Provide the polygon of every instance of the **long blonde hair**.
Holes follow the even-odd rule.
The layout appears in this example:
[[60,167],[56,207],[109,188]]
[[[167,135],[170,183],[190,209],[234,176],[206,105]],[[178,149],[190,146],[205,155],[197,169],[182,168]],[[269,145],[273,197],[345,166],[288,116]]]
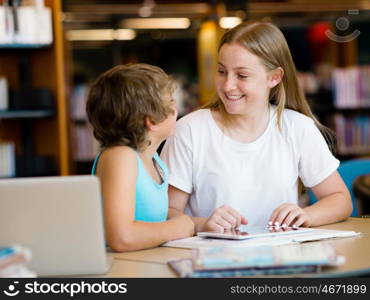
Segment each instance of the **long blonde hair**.
[[[269,103],[277,105],[277,124],[281,129],[281,118],[284,109],[289,108],[312,118],[316,125],[320,130],[328,144],[332,152],[335,152],[334,148],[335,140],[334,136],[331,130],[321,124],[313,114],[297,79],[296,69],[287,43],[285,38],[281,31],[273,24],[266,22],[244,22],[226,32],[222,37],[219,44],[218,51],[225,44],[238,43],[246,48],[248,51],[257,56],[268,71],[273,70],[279,67],[284,70],[284,74],[280,83],[271,89],[269,97]],[[204,105],[203,108],[217,109],[226,125],[230,122],[230,117],[226,111],[223,103],[218,96]]]

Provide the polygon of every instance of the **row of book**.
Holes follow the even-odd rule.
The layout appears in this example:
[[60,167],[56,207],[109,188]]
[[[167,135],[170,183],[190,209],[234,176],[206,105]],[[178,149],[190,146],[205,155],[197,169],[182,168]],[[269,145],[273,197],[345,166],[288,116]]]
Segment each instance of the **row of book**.
[[72,125],[71,131],[72,145],[74,150],[73,155],[73,159],[76,161],[87,161],[94,160],[99,150],[99,144],[96,140],[93,135],[93,131],[91,126],[87,123],[80,124],[76,123]]
[[340,114],[336,114],[334,117],[334,123],[337,139],[338,150],[339,154],[361,154],[370,152],[370,116],[366,116],[346,117]]
[[12,142],[0,142],[0,178],[3,177],[11,177],[15,176],[16,171],[15,158],[15,144]]
[[181,277],[205,278],[226,277],[237,277],[267,275],[276,275],[299,274],[318,272],[322,271],[326,268],[334,267],[345,263],[345,258],[337,254],[334,248],[328,243],[309,243],[307,244],[279,245],[280,246],[257,246],[243,247],[239,246],[231,247],[205,247],[192,250],[192,257],[188,259],[168,260],[168,265]]
[[73,89],[70,100],[70,115],[73,122],[71,126],[71,136],[73,148],[74,150],[72,154],[74,161],[89,161],[94,160],[99,150],[99,145],[93,135],[93,131],[90,125],[87,120],[86,108],[86,104],[89,88],[89,84],[76,84]]
[[370,65],[366,65],[362,66],[354,66],[346,68],[341,68],[333,69],[332,75],[334,102],[335,107],[340,108],[355,108],[370,107]]
[[[52,16],[50,7],[44,7],[44,0],[25,1],[20,5],[19,5],[21,1],[5,1],[0,7],[0,44],[51,44],[53,40],[52,29]],[[11,2],[12,6],[8,5]]]
[[36,274],[27,268],[26,264],[31,258],[31,253],[29,249],[24,247],[18,246],[12,246],[0,248],[0,278],[6,278],[13,277],[11,278],[30,277],[36,277]]

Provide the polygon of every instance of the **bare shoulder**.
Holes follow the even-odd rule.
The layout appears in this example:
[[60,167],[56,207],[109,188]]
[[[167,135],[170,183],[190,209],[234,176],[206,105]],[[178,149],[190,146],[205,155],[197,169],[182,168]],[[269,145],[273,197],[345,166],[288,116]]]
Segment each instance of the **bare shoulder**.
[[127,146],[113,146],[103,151],[101,158],[107,157],[106,158],[114,157],[118,156],[123,158],[127,158],[131,159],[135,157],[135,151],[131,148]]
[[97,171],[98,174],[102,174],[106,170],[112,171],[117,169],[122,171],[127,170],[131,171],[135,170],[136,166],[136,155],[135,151],[131,148],[126,146],[115,146],[107,149],[103,151],[99,159]]

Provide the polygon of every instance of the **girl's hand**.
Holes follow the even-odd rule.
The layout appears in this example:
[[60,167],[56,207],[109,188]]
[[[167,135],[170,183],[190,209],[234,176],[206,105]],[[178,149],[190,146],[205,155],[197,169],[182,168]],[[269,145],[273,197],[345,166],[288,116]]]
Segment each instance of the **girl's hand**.
[[269,225],[273,226],[288,227],[309,227],[312,222],[311,217],[305,210],[301,208],[297,205],[292,203],[284,203],[276,208],[273,212],[269,220]]
[[224,232],[225,230],[229,230],[233,228],[238,228],[242,224],[247,224],[247,219],[234,209],[226,205],[224,205],[217,208],[209,218],[208,218],[203,226],[203,231],[211,231]]

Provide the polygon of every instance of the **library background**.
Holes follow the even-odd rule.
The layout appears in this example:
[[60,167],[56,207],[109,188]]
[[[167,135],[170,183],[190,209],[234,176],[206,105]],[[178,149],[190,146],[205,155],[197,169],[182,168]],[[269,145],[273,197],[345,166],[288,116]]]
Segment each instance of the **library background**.
[[268,20],[279,26],[288,40],[299,75],[299,80],[305,91],[312,109],[321,122],[333,130],[337,138],[337,156],[342,162],[341,173],[357,199],[368,199],[357,206],[354,215],[369,213],[370,181],[370,137],[370,1],[318,0],[191,1],[187,0],[170,1],[138,0],[121,1],[107,0],[44,0],[0,0],[0,178],[85,174],[90,174],[92,162],[99,149],[87,120],[85,110],[86,95],[92,81],[102,72],[118,64],[141,62],[158,65],[173,76],[178,83],[176,98],[180,116],[192,111],[214,94],[213,75],[216,69],[217,42],[223,31],[234,26],[243,20]]

